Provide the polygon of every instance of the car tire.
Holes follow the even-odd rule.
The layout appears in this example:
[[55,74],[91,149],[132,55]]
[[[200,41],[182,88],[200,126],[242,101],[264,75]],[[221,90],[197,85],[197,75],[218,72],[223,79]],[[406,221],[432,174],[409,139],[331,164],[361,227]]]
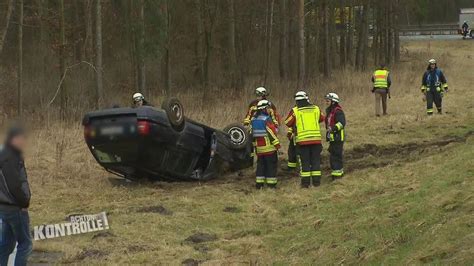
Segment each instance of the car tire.
[[471,30],[470,33],[470,37],[473,38],[474,38],[474,30]]
[[175,130],[180,131],[184,128],[185,122],[185,118],[183,105],[181,103],[177,98],[171,97],[173,98],[168,98],[164,101],[163,102],[161,107],[166,113],[169,121],[171,125]]
[[228,134],[230,142],[231,142],[232,146],[232,148],[237,149],[245,149],[247,146],[250,140],[250,136],[247,128],[239,124],[231,124],[224,128],[224,132]]

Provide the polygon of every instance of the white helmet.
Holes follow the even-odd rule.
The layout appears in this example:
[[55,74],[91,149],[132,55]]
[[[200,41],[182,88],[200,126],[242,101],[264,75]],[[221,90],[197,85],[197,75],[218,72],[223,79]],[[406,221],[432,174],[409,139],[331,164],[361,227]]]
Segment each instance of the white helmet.
[[295,99],[296,101],[303,100],[308,100],[309,98],[306,92],[302,91],[298,91],[295,95]]
[[435,59],[431,59],[427,62],[429,62],[429,64],[437,64],[436,60]]
[[257,109],[260,110],[261,110],[265,109],[270,106],[270,102],[267,100],[260,100],[257,104]]
[[133,94],[133,100],[137,102],[145,99],[143,95],[141,93],[137,92],[138,93]]
[[256,88],[255,92],[257,96],[266,96],[268,95],[267,90],[263,87],[260,87]]
[[333,102],[339,103],[340,101],[340,100],[339,96],[335,93],[331,93],[333,92],[329,93],[325,96],[325,99],[331,100]]

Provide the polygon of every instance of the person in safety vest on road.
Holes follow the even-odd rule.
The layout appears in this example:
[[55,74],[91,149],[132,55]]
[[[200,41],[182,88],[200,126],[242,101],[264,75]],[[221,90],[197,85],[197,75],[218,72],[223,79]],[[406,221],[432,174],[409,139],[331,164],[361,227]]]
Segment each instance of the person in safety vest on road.
[[327,105],[325,122],[327,131],[326,135],[326,139],[330,144],[328,150],[330,154],[330,164],[332,172],[331,171],[332,180],[340,178],[344,175],[343,166],[343,146],[345,139],[345,133],[344,131],[346,123],[345,116],[341,106],[339,105],[340,100],[339,96],[335,93],[330,93],[325,96],[326,103]]
[[[245,126],[249,126],[251,120],[254,116],[257,111],[257,105],[259,101],[263,100],[267,100],[268,93],[266,89],[263,87],[258,87],[255,91],[257,98],[250,103],[248,109],[246,116],[244,119],[243,123]],[[279,120],[280,120],[276,107],[273,103],[269,101],[270,109],[268,110],[268,114],[271,118],[273,122],[277,129],[278,129],[279,125]]]
[[433,112],[433,102],[437,108],[438,114],[442,114],[442,100],[444,92],[448,92],[448,87],[447,80],[445,76],[441,70],[437,67],[437,63],[435,59],[430,59],[428,67],[426,71],[423,76],[422,81],[421,92],[425,95],[427,104],[427,114],[432,116]]
[[321,112],[319,107],[310,103],[308,96],[305,91],[300,91],[295,94],[296,107],[291,110],[286,119],[285,122],[288,128],[296,127],[296,141],[299,157],[300,155],[301,169],[300,173],[301,179],[301,187],[306,188],[312,184],[314,186],[319,186],[321,181],[321,169],[320,165],[322,148],[321,139],[320,122],[324,121],[325,117]]
[[372,92],[375,94],[375,110],[376,116],[381,116],[380,104],[382,107],[383,115],[387,115],[387,97],[390,93],[391,79],[389,71],[388,71],[383,63],[373,74],[372,78],[373,86]]
[[277,152],[280,147],[280,142],[276,135],[277,133],[277,128],[269,114],[271,108],[269,100],[262,100],[257,103],[257,110],[251,120],[250,125],[256,156],[257,154],[256,183],[256,188],[261,190],[267,183],[267,186],[275,189],[278,181],[276,176],[278,164],[278,156]]

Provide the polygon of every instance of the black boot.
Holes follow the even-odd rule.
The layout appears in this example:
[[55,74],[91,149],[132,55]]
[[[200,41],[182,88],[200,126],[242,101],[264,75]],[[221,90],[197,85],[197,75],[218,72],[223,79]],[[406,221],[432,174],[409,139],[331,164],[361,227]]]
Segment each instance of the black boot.
[[257,190],[262,189],[264,188],[264,184],[262,183],[256,183],[256,189],[259,189]]
[[437,108],[438,114],[442,114],[442,108]]
[[312,184],[315,188],[316,187],[320,186],[321,177],[319,176],[316,176],[312,177]]
[[309,188],[310,186],[310,178],[302,178],[301,181],[301,187],[304,188]]

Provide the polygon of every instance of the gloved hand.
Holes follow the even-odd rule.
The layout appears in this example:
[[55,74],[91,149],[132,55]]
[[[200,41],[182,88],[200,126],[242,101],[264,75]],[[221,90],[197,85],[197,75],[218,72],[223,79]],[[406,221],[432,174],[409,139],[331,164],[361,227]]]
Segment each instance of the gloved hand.
[[374,93],[375,92],[375,88],[372,88],[371,92]]
[[288,131],[287,136],[288,140],[291,140],[293,137],[293,133],[289,132]]
[[445,87],[444,90],[446,92],[450,91],[449,90],[448,87]]

